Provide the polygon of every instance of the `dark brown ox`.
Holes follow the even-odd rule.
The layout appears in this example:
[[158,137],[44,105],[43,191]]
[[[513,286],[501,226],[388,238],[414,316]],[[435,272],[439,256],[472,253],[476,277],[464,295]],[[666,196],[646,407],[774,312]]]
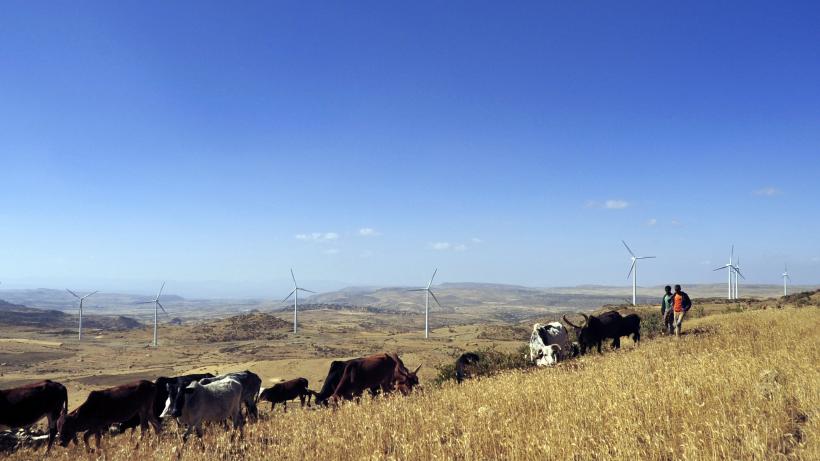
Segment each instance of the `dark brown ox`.
[[391,354],[378,354],[352,360],[348,362],[338,385],[332,397],[336,401],[343,399],[349,400],[360,396],[365,390],[380,389],[384,393],[389,393],[397,388],[406,396],[419,382],[416,374],[420,367],[411,372],[407,369],[395,353]]
[[144,437],[149,423],[154,427],[156,434],[160,432],[160,424],[153,412],[153,407],[157,391],[155,384],[149,381],[142,380],[137,382],[101,390],[97,390],[90,392],[85,402],[71,412],[62,414],[58,422],[58,428],[60,435],[60,445],[67,446],[72,440],[77,444],[77,433],[85,431],[83,438],[86,447],[90,448],[88,439],[91,435],[95,435],[96,448],[100,448],[101,436],[113,424],[128,420],[135,415],[139,415],[142,438]]
[[316,393],[308,388],[309,383],[307,379],[303,378],[298,378],[278,383],[269,388],[264,389],[258,399],[271,402],[271,409],[272,411],[277,403],[282,403],[286,412],[287,410],[287,402],[298,397],[303,408],[307,400],[307,405],[310,406],[310,400],[312,395],[316,395]]
[[47,450],[50,449],[57,433],[57,423],[61,413],[67,410],[67,390],[62,384],[46,380],[24,386],[0,391],[0,426],[5,426],[11,429],[22,428],[28,428],[36,423],[44,417],[48,420],[49,433]]

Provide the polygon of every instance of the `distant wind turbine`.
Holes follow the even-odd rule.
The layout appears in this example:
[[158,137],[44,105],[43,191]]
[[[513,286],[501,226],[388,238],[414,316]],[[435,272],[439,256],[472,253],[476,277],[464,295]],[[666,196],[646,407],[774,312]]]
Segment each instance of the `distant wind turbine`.
[[292,268],[291,269],[291,273],[294,285],[294,288],[287,297],[283,299],[282,303],[286,302],[292,295],[294,298],[294,305],[293,328],[293,334],[297,333],[298,322],[297,318],[298,314],[298,292],[302,291],[310,293],[316,293],[316,292],[306,289],[299,287],[296,281]]
[[631,256],[632,263],[627,278],[632,277],[633,284],[632,297],[632,303],[634,307],[636,305],[637,297],[637,261],[643,259],[653,259],[657,257],[653,256],[645,256],[637,257],[634,253],[626,243],[626,242],[622,240],[623,245],[627,250]]
[[737,264],[732,267],[735,273],[734,280],[734,299],[740,299],[739,292],[739,278],[743,278],[745,281],[745,277],[742,273],[740,269],[740,259],[738,256],[737,260]]
[[166,282],[163,282],[159,291],[157,295],[153,300],[144,302],[136,303],[139,304],[154,304],[154,315],[153,338],[153,348],[158,346],[157,334],[158,326],[158,311],[160,308],[164,314],[169,315],[162,305],[159,300],[160,298]]
[[734,245],[731,246],[729,262],[728,263],[713,270],[713,271],[717,271],[725,269],[728,269],[728,292],[727,299],[731,300],[734,299],[733,288],[733,278],[735,270],[735,266],[733,264]]
[[435,295],[431,289],[432,284],[437,272],[437,268],[436,268],[429,282],[426,287],[423,288],[411,289],[407,291],[425,291],[425,339],[429,338],[429,297],[432,296],[438,306],[441,307],[441,305]]
[[787,265],[784,264],[784,271],[782,275],[783,279],[784,289],[784,296],[788,295],[787,287],[788,287],[787,283],[791,281],[791,279],[788,272]]
[[79,316],[78,337],[78,341],[82,341],[82,334],[83,312],[83,303],[85,299],[99,292],[97,291],[92,292],[81,297],[72,291],[68,289],[66,289],[69,293],[79,300]]

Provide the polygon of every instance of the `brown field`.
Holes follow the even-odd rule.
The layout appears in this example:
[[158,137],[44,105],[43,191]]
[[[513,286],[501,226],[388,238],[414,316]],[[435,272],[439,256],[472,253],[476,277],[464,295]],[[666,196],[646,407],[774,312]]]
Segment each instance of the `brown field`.
[[[70,409],[82,402],[89,390],[145,378],[202,370],[223,372],[247,368],[259,374],[265,383],[304,375],[317,390],[332,359],[398,349],[408,367],[424,364],[421,374],[424,390],[406,398],[387,397],[343,406],[337,410],[277,410],[274,417],[263,404],[263,421],[248,425],[238,441],[220,427],[209,427],[203,442],[212,459],[258,459],[274,457],[288,459],[534,459],[820,459],[820,366],[820,301],[815,295],[806,302],[774,301],[750,304],[702,303],[680,339],[656,337],[636,346],[625,340],[622,351],[582,357],[549,370],[506,372],[459,386],[445,384],[441,389],[430,384],[435,364],[449,362],[459,351],[494,346],[499,350],[514,351],[527,341],[528,336],[517,338],[531,322],[485,325],[480,318],[454,320],[434,330],[430,341],[421,339],[419,318],[354,312],[306,312],[301,318],[305,329],[294,337],[285,325],[275,332],[285,339],[224,341],[233,337],[245,337],[236,322],[215,322],[210,326],[219,342],[194,334],[192,325],[161,329],[161,348],[146,348],[149,330],[98,334],[80,347],[68,337],[5,328],[0,336],[34,340],[25,342],[2,342],[0,388],[46,378],[63,382],[69,389]],[[138,448],[129,435],[103,439],[105,459],[202,459],[202,445],[193,438],[184,448],[172,423],[159,439],[152,432]],[[103,454],[55,447],[49,459],[102,459]],[[8,459],[36,459],[45,453],[23,448]],[[781,304],[781,309],[751,310]]]

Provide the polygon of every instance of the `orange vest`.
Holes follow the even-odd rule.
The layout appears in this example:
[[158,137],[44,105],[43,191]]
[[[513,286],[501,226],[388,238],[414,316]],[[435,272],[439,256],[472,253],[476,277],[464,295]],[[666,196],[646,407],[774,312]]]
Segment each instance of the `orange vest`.
[[683,301],[684,299],[682,295],[676,294],[675,294],[673,298],[674,312],[679,313],[683,311]]

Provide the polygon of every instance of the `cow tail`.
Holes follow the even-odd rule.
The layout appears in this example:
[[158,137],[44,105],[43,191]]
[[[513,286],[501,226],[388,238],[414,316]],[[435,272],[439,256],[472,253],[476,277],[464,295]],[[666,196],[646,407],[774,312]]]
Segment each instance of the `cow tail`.
[[68,411],[68,399],[67,390],[63,385],[61,391],[62,405],[62,409],[66,414]]

